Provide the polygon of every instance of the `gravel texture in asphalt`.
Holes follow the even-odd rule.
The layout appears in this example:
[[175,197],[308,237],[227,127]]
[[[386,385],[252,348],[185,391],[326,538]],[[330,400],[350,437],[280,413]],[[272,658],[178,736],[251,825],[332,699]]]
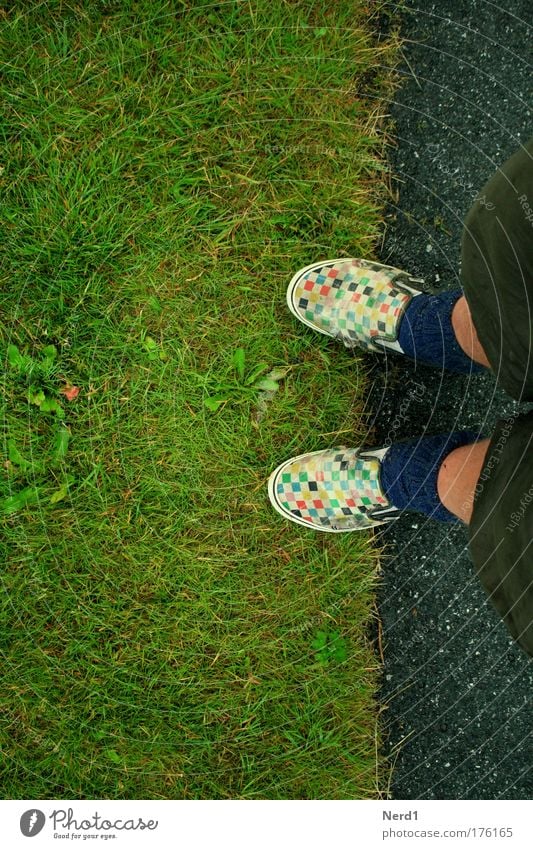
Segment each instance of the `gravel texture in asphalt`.
[[[522,650],[513,642],[475,575],[468,551],[466,527],[441,524],[407,513],[377,536],[384,548],[383,579],[379,602],[385,663],[382,697],[387,706],[383,719],[388,739],[387,752],[395,765],[390,795],[397,799],[527,799],[533,795],[532,697],[533,664]],[[531,67],[528,63],[533,9],[530,0],[514,0],[502,5],[482,0],[441,0],[427,3],[407,1],[401,14],[404,45],[403,83],[392,107],[397,145],[390,155],[399,199],[389,207],[380,261],[405,269],[439,289],[459,286],[461,224],[478,191],[497,168],[531,135]],[[490,374],[469,378],[420,367],[415,371],[404,359],[392,355],[372,365],[372,390],[368,402],[374,444],[455,429],[478,428],[488,437],[496,420],[516,412],[518,406],[496,386]]]

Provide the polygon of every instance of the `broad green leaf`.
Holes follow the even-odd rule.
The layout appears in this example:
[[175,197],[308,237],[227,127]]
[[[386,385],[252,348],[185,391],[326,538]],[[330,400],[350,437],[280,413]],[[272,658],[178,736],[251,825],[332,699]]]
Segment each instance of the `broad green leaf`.
[[45,398],[40,405],[41,412],[50,412],[55,413],[58,418],[63,419],[65,414],[60,404],[54,399],[46,397]]
[[55,346],[54,345],[50,345],[44,347],[42,352],[45,357],[53,359],[56,359],[57,355],[57,350]]
[[119,754],[113,749],[106,749],[105,752],[106,756],[114,763],[117,764],[121,764],[122,760]]
[[276,381],[265,378],[254,384],[254,389],[257,389],[270,392],[277,392],[279,388],[279,385]]
[[23,469],[31,468],[32,464],[24,459],[20,453],[13,439],[9,438],[7,442],[8,450],[8,457],[11,462],[16,465]]
[[168,355],[152,337],[146,336],[143,342],[143,346],[148,353],[148,359],[152,361],[159,359],[159,360],[164,361],[168,359]]
[[15,345],[11,344],[7,346],[8,359],[9,365],[16,368],[21,368],[24,363],[24,359],[20,353],[19,349]]
[[0,500],[0,513],[4,515],[9,515],[37,502],[39,495],[39,490],[34,487],[26,487],[26,488],[17,493],[16,494]]
[[61,461],[65,458],[68,448],[70,433],[66,427],[60,426],[54,438],[53,451],[53,457],[54,461]]
[[30,403],[34,404],[41,407],[44,402],[46,398],[45,393],[40,389],[35,391],[30,389],[29,395],[29,399]]
[[254,368],[245,381],[246,385],[250,385],[254,383],[262,372],[264,372],[268,367],[268,363],[261,362]]
[[317,654],[317,658],[320,663],[325,664],[333,660],[341,662],[347,659],[347,652],[345,640],[337,630],[333,631],[325,630],[317,632],[311,645]]
[[244,379],[245,367],[246,354],[244,349],[240,347],[236,349],[233,355],[232,361],[235,369],[240,379],[242,380]]
[[322,631],[318,631],[315,636],[315,638],[311,645],[313,649],[320,650],[325,646],[327,642],[327,636],[326,632]]
[[43,350],[44,357],[40,365],[45,368],[50,368],[53,364],[57,356],[57,351],[54,345],[48,345]]
[[50,504],[54,504],[59,502],[67,496],[69,488],[69,483],[64,483],[59,490],[55,491],[50,498]]
[[224,403],[229,400],[229,395],[214,395],[208,397],[204,399],[204,405],[210,410],[214,412]]
[[288,367],[276,368],[270,371],[266,376],[266,378],[274,381],[278,381],[283,379],[288,374],[291,369],[289,365]]
[[253,389],[259,389],[256,407],[255,420],[257,424],[261,423],[266,414],[268,405],[272,400],[275,394],[279,389],[278,381],[284,378],[290,370],[290,366],[272,369],[265,377],[254,384]]
[[334,647],[334,654],[335,660],[339,661],[339,662],[343,661],[347,659],[347,652],[345,642],[343,638],[338,638]]

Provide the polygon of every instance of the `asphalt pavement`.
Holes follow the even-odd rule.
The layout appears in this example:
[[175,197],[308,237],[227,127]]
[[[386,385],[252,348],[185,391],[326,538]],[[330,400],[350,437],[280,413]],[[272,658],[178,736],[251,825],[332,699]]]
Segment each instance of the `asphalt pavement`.
[[[387,736],[386,753],[394,763],[391,796],[396,799],[527,799],[533,797],[533,663],[512,640],[475,575],[467,548],[468,536],[464,525],[443,525],[409,513],[377,535],[384,548],[383,581],[379,599],[385,666],[381,699],[387,706],[382,722]],[[478,191],[492,174],[532,134],[530,49],[533,6],[529,0],[511,0],[503,5],[483,0],[445,0],[427,3],[406,1],[401,12],[404,61],[400,67],[403,83],[392,106],[397,146],[390,152],[398,198],[388,210],[380,260],[420,276],[437,289],[459,286],[461,224]],[[375,443],[462,428],[477,428],[489,436],[496,420],[515,413],[517,405],[497,387],[490,374],[464,378],[420,366],[416,371],[404,359],[392,355],[385,360],[369,357],[373,387],[367,403]],[[390,3],[390,12],[397,15],[400,8]],[[382,16],[382,27],[387,31],[387,15]]]

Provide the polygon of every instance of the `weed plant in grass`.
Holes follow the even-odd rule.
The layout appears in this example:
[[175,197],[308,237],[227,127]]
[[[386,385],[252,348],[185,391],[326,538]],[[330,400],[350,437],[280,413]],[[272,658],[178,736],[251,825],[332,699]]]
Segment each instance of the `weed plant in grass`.
[[376,795],[380,772],[375,691],[379,665],[366,640],[376,578],[376,557],[367,534],[327,538],[283,521],[268,505],[265,483],[273,467],[292,454],[341,443],[357,444],[365,434],[364,397],[367,364],[295,323],[284,306],[285,287],[295,269],[320,257],[371,254],[377,236],[386,175],[379,127],[396,45],[376,41],[372,27],[382,3],[261,0],[212,4],[178,2],[48,3],[10,3],[2,13],[2,126],[1,348],[3,361],[0,514],[2,537],[1,793],[14,798],[368,798]]

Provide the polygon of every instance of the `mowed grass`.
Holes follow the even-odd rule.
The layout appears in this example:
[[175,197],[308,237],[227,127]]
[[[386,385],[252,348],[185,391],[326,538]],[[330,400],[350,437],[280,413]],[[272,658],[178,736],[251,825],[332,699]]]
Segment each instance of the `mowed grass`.
[[[212,4],[177,2],[49,3],[12,3],[1,14],[3,120],[2,125],[1,347],[3,364],[0,500],[2,546],[1,785],[4,798],[369,798],[377,796],[381,773],[376,698],[380,663],[367,638],[377,578],[377,558],[368,534],[320,535],[286,522],[268,504],[265,482],[275,465],[296,453],[366,439],[365,380],[371,360],[348,354],[295,322],[285,307],[285,287],[296,268],[327,256],[371,255],[377,239],[386,180],[381,99],[389,94],[396,44],[375,39],[380,3],[261,0]],[[278,390],[262,397],[250,377],[264,378],[273,371]]]

